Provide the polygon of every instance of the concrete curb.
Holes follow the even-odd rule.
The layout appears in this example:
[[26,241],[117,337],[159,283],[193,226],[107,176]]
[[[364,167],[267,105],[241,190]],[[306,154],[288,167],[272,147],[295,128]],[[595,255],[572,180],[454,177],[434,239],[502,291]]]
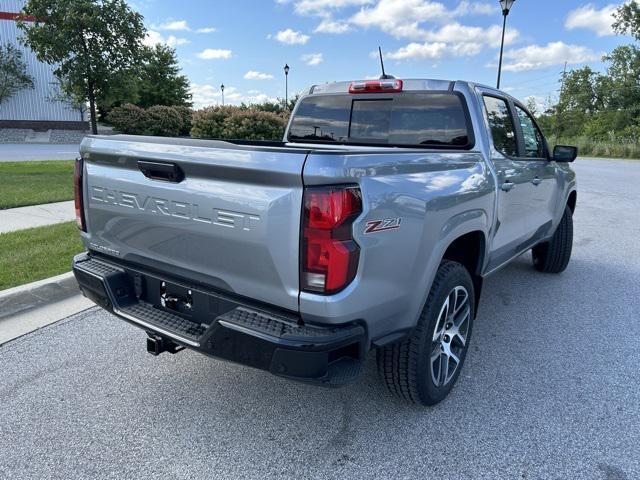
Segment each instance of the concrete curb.
[[70,297],[79,293],[78,284],[72,272],[68,272],[57,276],[45,279],[24,285],[0,291],[0,319],[18,314],[27,310],[41,306],[47,303],[56,302]]

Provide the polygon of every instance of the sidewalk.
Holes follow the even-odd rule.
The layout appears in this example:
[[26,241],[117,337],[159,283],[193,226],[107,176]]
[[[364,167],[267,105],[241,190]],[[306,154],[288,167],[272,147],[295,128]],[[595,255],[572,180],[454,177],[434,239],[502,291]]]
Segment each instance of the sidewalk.
[[11,161],[51,160],[72,160],[79,156],[79,144],[0,144],[0,162]]
[[50,225],[74,220],[75,216],[74,201],[65,201],[54,203],[0,210],[0,233],[5,233],[35,227]]
[[[0,345],[15,338],[55,322],[93,306],[92,302],[83,297],[72,272],[52,277],[0,291]],[[45,226],[75,220],[74,201],[66,201],[54,203],[0,210],[0,234],[34,227]]]

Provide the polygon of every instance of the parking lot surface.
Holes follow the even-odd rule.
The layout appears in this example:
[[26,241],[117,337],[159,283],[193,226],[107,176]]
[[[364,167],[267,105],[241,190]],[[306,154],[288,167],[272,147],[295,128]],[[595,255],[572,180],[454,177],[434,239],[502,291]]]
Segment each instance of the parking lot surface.
[[374,354],[369,359],[366,375],[357,383],[336,391],[289,382],[259,371],[205,357],[188,351],[154,358],[145,352],[145,333],[95,308],[0,346],[0,477],[25,479],[62,478],[246,478],[347,479],[372,478],[639,479],[640,473],[640,162],[580,160],[575,164],[579,183],[573,260],[563,275],[543,275],[533,270],[529,254],[487,279],[467,361],[457,386],[443,403],[429,409],[407,405],[389,395],[376,377]]

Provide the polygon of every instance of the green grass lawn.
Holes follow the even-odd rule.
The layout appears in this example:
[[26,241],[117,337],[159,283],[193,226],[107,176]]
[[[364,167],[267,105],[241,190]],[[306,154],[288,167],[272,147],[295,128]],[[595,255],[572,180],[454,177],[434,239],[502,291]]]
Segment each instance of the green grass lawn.
[[28,283],[70,271],[72,257],[83,250],[78,229],[74,221],[60,224],[35,228],[0,234],[0,290]]
[[70,200],[74,198],[73,180],[74,161],[26,161],[22,162],[0,162],[0,209],[14,208],[15,207],[48,203]]

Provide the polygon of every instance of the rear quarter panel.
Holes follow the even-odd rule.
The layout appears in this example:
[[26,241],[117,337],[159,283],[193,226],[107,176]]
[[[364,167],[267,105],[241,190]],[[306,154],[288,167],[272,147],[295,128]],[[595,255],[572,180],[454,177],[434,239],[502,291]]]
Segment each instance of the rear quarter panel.
[[[443,254],[454,238],[477,229],[487,236],[493,219],[495,196],[495,182],[480,151],[456,152],[388,149],[380,153],[354,152],[350,154],[310,153],[304,168],[304,186],[349,183],[359,185],[363,195],[363,212],[354,225],[354,237],[361,248],[357,277],[348,288],[336,295],[323,296],[302,292],[300,296],[300,312],[305,320],[340,323],[357,319],[366,320],[372,341],[393,331],[410,329],[416,323]],[[365,233],[368,221],[400,219],[400,228],[375,233]]]

